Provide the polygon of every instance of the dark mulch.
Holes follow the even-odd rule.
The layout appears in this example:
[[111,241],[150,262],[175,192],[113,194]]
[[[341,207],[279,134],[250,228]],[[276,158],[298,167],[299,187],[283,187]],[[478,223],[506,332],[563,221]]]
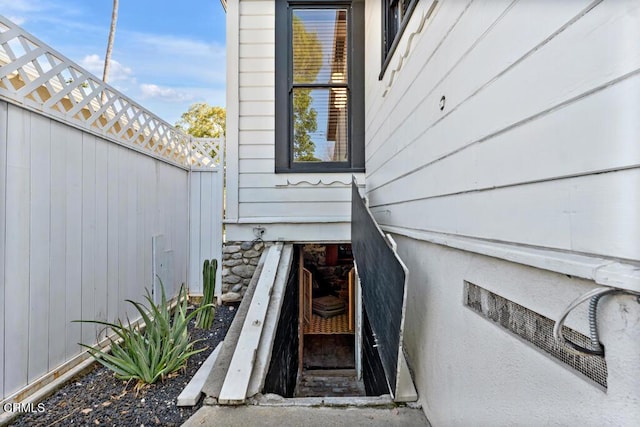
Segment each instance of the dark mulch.
[[195,348],[209,347],[206,350],[191,357],[188,361],[186,371],[164,381],[145,387],[136,394],[133,381],[128,384],[115,378],[112,372],[96,363],[92,371],[71,381],[43,402],[45,411],[24,414],[13,422],[15,426],[87,426],[91,425],[110,426],[177,426],[182,424],[198,409],[202,406],[202,400],[194,407],[176,407],[177,397],[218,343],[223,340],[236,312],[236,307],[220,306],[217,310],[212,328],[208,330],[194,329],[192,320],[190,332],[192,339],[203,339],[207,340],[196,344]]

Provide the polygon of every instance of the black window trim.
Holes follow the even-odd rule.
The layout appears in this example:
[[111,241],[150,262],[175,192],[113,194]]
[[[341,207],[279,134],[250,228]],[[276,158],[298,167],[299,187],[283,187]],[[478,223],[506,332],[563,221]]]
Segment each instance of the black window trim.
[[382,20],[381,55],[382,60],[381,69],[378,79],[382,80],[405,30],[412,15],[419,0],[411,0],[407,9],[403,17],[402,21],[391,45],[388,50],[386,49],[387,27],[387,13],[388,9],[387,5],[390,0],[382,1]]
[[[275,21],[275,173],[305,173],[309,172],[326,173],[342,172],[357,173],[365,171],[364,141],[364,0],[341,0],[329,1],[307,0],[276,0]],[[291,33],[290,28],[290,9],[295,7],[314,8],[324,8],[333,6],[351,8],[348,15],[351,38],[348,57],[349,62],[348,83],[350,88],[349,107],[349,160],[345,162],[293,162],[291,149],[292,139],[290,124],[289,75],[292,60],[289,51]]]

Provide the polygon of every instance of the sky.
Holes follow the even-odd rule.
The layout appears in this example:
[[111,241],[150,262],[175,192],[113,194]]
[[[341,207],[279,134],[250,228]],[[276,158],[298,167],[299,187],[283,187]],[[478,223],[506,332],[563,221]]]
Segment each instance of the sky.
[[[194,102],[205,102],[214,106],[225,106],[225,13],[219,0],[183,0],[179,2],[164,0],[120,0],[116,32],[109,78],[109,84],[162,119],[173,125]],[[63,55],[75,62],[101,79],[113,4],[113,0],[0,0],[0,13]]]

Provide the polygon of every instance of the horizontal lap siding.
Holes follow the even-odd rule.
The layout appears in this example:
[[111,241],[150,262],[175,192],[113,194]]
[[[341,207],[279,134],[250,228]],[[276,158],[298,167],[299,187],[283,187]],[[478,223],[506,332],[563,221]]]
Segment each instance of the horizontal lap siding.
[[[409,229],[441,232],[635,260],[640,259],[640,253],[631,236],[637,235],[639,174],[640,156],[638,116],[640,105],[635,95],[640,89],[640,52],[633,44],[640,34],[640,5],[630,1],[595,2],[575,1],[550,4],[535,1],[441,2],[420,32],[411,35],[411,46],[407,48],[407,32],[399,50],[409,53],[399,68],[395,55],[381,81],[367,80],[367,188],[373,209],[382,224]],[[367,23],[379,26],[379,6],[374,2],[367,2]],[[379,45],[379,32],[369,34],[368,52]],[[369,57],[367,66],[379,69],[379,55]],[[423,5],[419,5],[412,19],[420,19]],[[446,96],[445,109],[439,110],[440,97]]]
[[[286,223],[286,218],[294,218],[298,221],[305,218],[315,221],[319,218],[349,217],[349,187],[341,184],[332,184],[336,179],[348,185],[351,179],[351,174],[275,174],[275,14],[275,1],[245,1],[239,2],[238,17],[239,32],[237,52],[239,65],[238,76],[238,93],[239,97],[238,112],[238,216],[240,221],[249,221],[253,218],[278,218]],[[305,238],[297,229],[295,235],[288,237],[292,239]],[[234,229],[230,228],[230,233],[234,234]]]
[[167,284],[167,293],[174,295],[180,283],[186,282],[187,228],[187,171],[178,168],[10,104],[0,103],[0,123],[4,133],[0,139],[0,268],[1,289],[0,357],[2,396],[6,398],[82,352],[78,342],[95,343],[97,329],[94,325],[73,323],[77,319],[113,321],[128,314],[132,320],[138,317],[124,299],[142,300],[145,287],[151,286],[151,240],[154,235],[165,235],[168,248],[173,250],[174,283]]

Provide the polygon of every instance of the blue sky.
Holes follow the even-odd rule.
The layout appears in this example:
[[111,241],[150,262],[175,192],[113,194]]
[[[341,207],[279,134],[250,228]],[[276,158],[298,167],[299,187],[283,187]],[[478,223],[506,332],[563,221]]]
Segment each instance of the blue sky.
[[[171,124],[175,123],[192,103],[206,102],[212,105],[225,106],[225,15],[219,0],[184,0],[180,2],[151,0],[120,0],[119,10],[109,83],[124,94]],[[59,52],[101,78],[111,16],[113,0],[0,0],[0,13],[14,22]]]

